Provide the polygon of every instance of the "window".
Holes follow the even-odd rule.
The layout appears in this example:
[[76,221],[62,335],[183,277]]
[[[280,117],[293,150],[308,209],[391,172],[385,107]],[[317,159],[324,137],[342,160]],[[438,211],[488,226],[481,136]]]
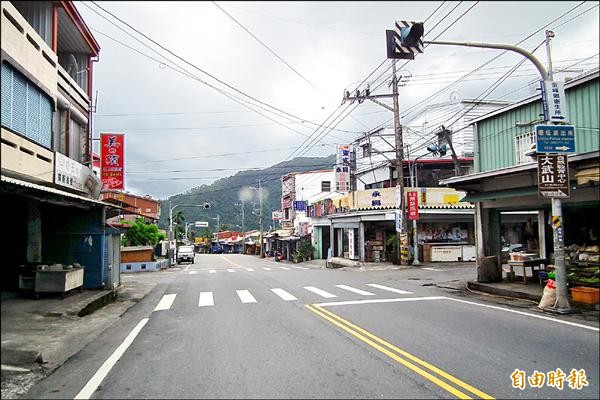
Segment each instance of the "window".
[[3,62],[1,68],[1,124],[7,128],[12,130],[47,148],[51,148],[52,142],[52,119],[53,107],[50,99],[20,73],[7,63]]
[[370,143],[368,143],[362,146],[362,157],[370,157],[371,155],[371,147]]
[[131,270],[132,268],[131,264],[127,264],[126,266],[126,270]]
[[531,158],[525,155],[525,152],[532,149],[532,145],[536,143],[535,131],[522,134],[518,135],[515,138],[516,164],[520,164],[532,162]]
[[13,4],[21,14],[46,43],[48,46],[52,46],[52,22],[53,6],[52,2],[13,1]]
[[323,192],[327,192],[331,191],[331,181],[322,181],[321,184],[321,191]]

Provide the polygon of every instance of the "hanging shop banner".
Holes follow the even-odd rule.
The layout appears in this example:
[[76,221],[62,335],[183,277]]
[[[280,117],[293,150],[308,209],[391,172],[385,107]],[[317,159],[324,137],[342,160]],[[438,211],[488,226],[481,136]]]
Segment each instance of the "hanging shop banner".
[[283,211],[279,210],[275,210],[277,211],[272,211],[272,220],[282,220],[284,215],[283,216]]
[[336,185],[336,190],[340,192],[346,192],[350,191],[350,145],[337,145],[336,158],[335,175]]
[[418,199],[419,193],[415,191],[411,192],[408,192],[407,194],[408,216],[408,220],[418,220],[419,218]]
[[111,189],[124,190],[124,134],[108,133],[101,133],[101,178],[104,189]]
[[354,234],[354,229],[349,229],[348,232],[348,238],[349,248],[348,246],[349,251],[348,253],[349,259],[355,259]]

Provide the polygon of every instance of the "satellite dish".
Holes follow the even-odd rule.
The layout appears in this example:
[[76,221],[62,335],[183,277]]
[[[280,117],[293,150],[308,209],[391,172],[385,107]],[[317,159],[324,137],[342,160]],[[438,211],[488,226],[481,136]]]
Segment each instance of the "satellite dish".
[[458,103],[461,101],[461,97],[459,93],[456,91],[452,91],[450,95],[450,99],[452,103]]

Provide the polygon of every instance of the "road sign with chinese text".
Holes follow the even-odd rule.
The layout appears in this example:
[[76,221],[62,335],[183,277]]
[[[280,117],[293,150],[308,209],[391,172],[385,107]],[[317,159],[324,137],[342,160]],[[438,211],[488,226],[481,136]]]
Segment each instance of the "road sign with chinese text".
[[101,178],[104,189],[113,189],[124,190],[124,134],[106,133],[101,133]]
[[575,136],[575,127],[571,125],[535,125],[536,137],[536,151],[539,153],[576,153]]
[[567,156],[562,154],[540,154],[537,156],[538,166],[538,192],[540,197],[547,198],[566,198],[570,197],[569,184],[569,172]]
[[568,121],[566,100],[563,82],[551,81],[541,82],[543,111],[545,121],[565,123]]

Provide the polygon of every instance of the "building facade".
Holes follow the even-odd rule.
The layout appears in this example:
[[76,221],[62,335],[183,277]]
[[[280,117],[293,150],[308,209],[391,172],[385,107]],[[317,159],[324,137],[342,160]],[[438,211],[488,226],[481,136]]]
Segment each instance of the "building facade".
[[92,169],[91,132],[93,64],[98,58],[100,47],[71,1],[1,1],[1,26],[1,164],[2,185],[0,190],[3,205],[8,209],[6,224],[14,229],[4,233],[3,246],[11,249],[3,266],[3,291],[15,291],[19,285],[19,265],[32,266],[51,263],[72,264],[76,262],[84,266],[84,288],[113,287],[119,283],[118,264],[113,256],[118,253],[118,233],[106,227],[104,221],[112,207],[98,199],[102,184]]

